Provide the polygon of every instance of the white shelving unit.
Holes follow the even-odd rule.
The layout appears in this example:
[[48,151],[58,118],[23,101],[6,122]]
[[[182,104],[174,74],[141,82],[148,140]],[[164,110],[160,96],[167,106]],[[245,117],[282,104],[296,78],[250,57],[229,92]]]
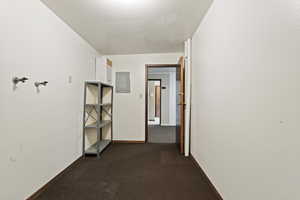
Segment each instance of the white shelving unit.
[[85,81],[84,98],[83,135],[83,155],[95,155],[100,157],[101,152],[112,142],[113,126],[112,118],[113,119],[112,113],[113,109],[113,86],[97,81]]

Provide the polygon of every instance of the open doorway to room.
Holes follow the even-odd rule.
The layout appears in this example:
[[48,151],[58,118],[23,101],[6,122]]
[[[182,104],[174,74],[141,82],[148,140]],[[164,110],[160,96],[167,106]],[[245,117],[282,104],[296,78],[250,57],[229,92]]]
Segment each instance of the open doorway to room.
[[181,125],[180,114],[180,96],[182,96],[181,87],[181,78],[180,80],[181,64],[172,64],[168,65],[146,65],[146,76],[145,80],[146,86],[146,120],[146,143],[175,143],[180,144],[179,147],[181,147],[183,143],[183,137],[181,137],[183,133],[180,130]]
[[148,79],[148,124],[154,126],[161,126],[161,79]]

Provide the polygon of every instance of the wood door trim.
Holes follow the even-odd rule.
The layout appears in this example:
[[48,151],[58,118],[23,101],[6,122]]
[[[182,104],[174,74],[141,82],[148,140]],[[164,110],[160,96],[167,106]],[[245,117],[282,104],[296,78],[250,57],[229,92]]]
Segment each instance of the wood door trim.
[[108,67],[112,67],[112,61],[110,59],[106,59],[106,63]]
[[146,69],[147,67],[154,68],[166,68],[171,67],[169,68],[175,67],[179,67],[180,64],[146,64]]
[[[162,104],[161,97],[161,93],[162,95],[161,88],[161,83],[160,81],[160,86],[155,86],[155,116],[158,117],[159,115],[160,121],[160,126],[161,124],[161,102]],[[158,100],[159,102],[159,107],[157,106],[158,104]]]
[[147,109],[148,103],[148,69],[151,68],[161,68],[172,67],[176,67],[176,68],[180,67],[180,64],[146,64],[145,67],[145,143],[149,142],[148,141],[148,107]]
[[180,85],[179,96],[180,94],[179,105],[180,106],[179,108],[180,120],[180,125],[179,129],[180,137],[180,151],[183,155],[184,151],[185,133],[185,67],[184,58],[183,56],[179,58],[180,71],[180,75],[179,73],[180,78],[179,79],[181,80]]
[[148,141],[148,67],[146,64],[145,71],[145,143],[149,142]]

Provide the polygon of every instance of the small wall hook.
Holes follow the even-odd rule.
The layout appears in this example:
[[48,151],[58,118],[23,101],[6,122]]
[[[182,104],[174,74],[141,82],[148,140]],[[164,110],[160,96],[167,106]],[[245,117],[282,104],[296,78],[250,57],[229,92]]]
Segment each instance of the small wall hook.
[[45,81],[41,82],[35,82],[34,84],[36,88],[37,86],[37,88],[41,85],[46,86],[48,83],[48,81]]
[[30,80],[26,77],[18,78],[19,77],[14,77],[12,80],[15,85],[16,85],[20,82],[24,83],[28,80]]

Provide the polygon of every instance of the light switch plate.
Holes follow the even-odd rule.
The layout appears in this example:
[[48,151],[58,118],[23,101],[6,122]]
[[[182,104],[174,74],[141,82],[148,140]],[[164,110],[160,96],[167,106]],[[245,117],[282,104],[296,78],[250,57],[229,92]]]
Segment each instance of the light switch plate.
[[72,81],[72,77],[71,74],[68,78],[68,83],[70,83],[71,85]]

